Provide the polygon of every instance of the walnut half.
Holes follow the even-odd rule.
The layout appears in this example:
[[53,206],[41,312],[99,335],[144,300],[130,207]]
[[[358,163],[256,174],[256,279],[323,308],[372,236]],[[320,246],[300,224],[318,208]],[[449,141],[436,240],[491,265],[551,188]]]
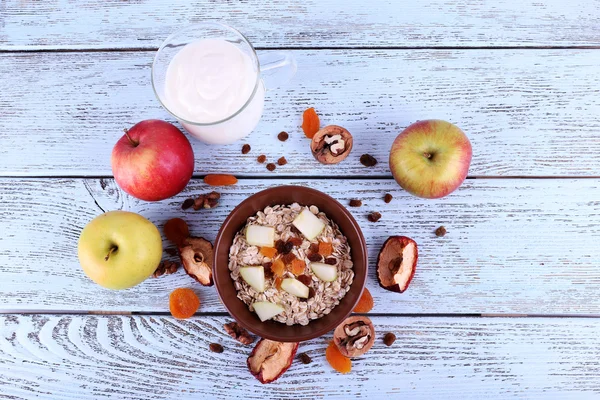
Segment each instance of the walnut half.
[[334,331],[334,342],[342,354],[347,357],[353,357],[365,354],[373,345],[375,338],[375,332],[373,324],[369,318],[361,316],[350,317],[343,321]]
[[349,154],[352,149],[353,143],[352,135],[344,128],[336,125],[328,125],[317,132],[313,137],[311,143],[311,151],[316,160],[323,164],[335,164],[344,160]]

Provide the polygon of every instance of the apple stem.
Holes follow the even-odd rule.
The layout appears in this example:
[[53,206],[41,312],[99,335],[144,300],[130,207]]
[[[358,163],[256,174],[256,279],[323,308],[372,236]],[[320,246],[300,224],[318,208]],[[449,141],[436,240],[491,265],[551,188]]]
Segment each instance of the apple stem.
[[105,260],[106,261],[108,261],[111,255],[112,254],[119,249],[118,248],[118,247],[113,245],[110,249],[108,254],[106,255]]
[[140,143],[135,141],[129,136],[128,132],[128,129],[126,128],[124,128],[124,130],[125,134],[132,146],[137,147],[139,144]]

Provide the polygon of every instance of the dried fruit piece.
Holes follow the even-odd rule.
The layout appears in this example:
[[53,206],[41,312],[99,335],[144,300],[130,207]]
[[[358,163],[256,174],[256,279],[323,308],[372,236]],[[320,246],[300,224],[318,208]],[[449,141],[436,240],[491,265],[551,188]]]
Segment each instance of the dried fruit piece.
[[167,239],[178,246],[185,242],[190,235],[189,228],[187,224],[183,219],[179,218],[174,218],[167,221],[164,226],[163,230],[165,235]]
[[272,262],[271,270],[275,276],[279,277],[283,277],[283,276],[285,272],[285,266],[284,262],[280,259],[277,259]]
[[273,382],[278,378],[291,366],[298,347],[298,343],[288,343],[272,341],[267,339],[261,339],[257,344],[247,360],[248,367],[253,376],[257,378],[262,384]]
[[312,361],[312,359],[308,354],[304,353],[300,353],[298,357],[300,361],[304,364],[310,364]]
[[292,246],[301,246],[303,242],[303,241],[301,238],[297,237],[290,237],[287,242],[290,243],[291,243]]
[[244,144],[242,147],[242,151],[241,149],[242,154],[246,154],[250,152],[251,148],[252,147],[248,144]]
[[319,243],[317,242],[315,243],[311,243],[311,245],[309,247],[309,252],[312,253],[318,253],[319,249]]
[[169,299],[169,306],[171,314],[178,319],[185,319],[193,316],[200,306],[200,300],[193,290],[188,288],[178,288],[171,293]]
[[412,239],[402,236],[392,236],[387,239],[380,250],[377,261],[377,275],[380,286],[387,290],[403,293],[407,289],[415,273],[418,257],[418,250],[417,245]]
[[373,212],[368,215],[368,220],[371,222],[377,222],[381,217],[382,216],[381,213],[377,212]]
[[204,182],[209,185],[214,186],[221,186],[232,185],[236,184],[238,180],[235,176],[226,174],[209,174],[204,177]]
[[324,263],[330,265],[336,265],[338,261],[336,258],[331,257],[324,259]]
[[171,261],[165,260],[159,264],[159,265],[155,271],[152,276],[155,278],[157,278],[161,276],[166,274],[167,275],[177,272],[178,268],[179,268],[179,264]]
[[283,279],[282,277],[277,277],[274,282],[274,284],[277,289],[277,290],[281,290],[281,286]]
[[445,227],[443,226],[439,226],[435,231],[436,236],[439,237],[444,237],[447,232]]
[[272,262],[267,262],[263,264],[265,279],[269,279],[273,277],[273,273],[271,268],[272,266]]
[[332,254],[333,252],[333,247],[332,243],[328,242],[319,242],[319,248],[318,253],[325,257],[326,257]]
[[230,322],[223,325],[226,332],[234,339],[240,342],[245,345],[248,345],[254,342],[254,338],[250,335],[248,331],[240,326],[237,322]]
[[316,253],[312,253],[308,255],[308,257],[309,261],[314,262],[321,262],[323,258],[320,254]]
[[213,256],[213,247],[211,243],[203,238],[199,237],[189,237],[182,245],[178,247],[181,261],[187,274],[192,277],[201,284],[205,286],[212,286],[213,284],[212,272]]
[[306,263],[302,260],[296,259],[292,261],[291,266],[291,271],[294,275],[298,276],[303,274],[305,270],[306,266]]
[[360,157],[360,161],[364,166],[369,167],[375,166],[377,164],[377,160],[372,156],[368,154],[364,154]]
[[350,153],[353,146],[353,140],[352,136],[345,128],[335,125],[329,125],[319,130],[312,138],[311,145],[310,145],[312,154],[316,160],[323,164],[336,164],[344,160]]
[[278,134],[278,139],[283,142],[287,140],[289,137],[288,133],[284,131],[283,131]]
[[386,203],[390,203],[393,198],[393,197],[390,193],[386,193],[384,196],[384,202]]
[[260,254],[261,254],[266,257],[273,259],[277,253],[277,249],[273,247],[260,247]]
[[264,163],[266,160],[266,156],[264,155],[259,155],[257,158],[257,162],[262,163]]
[[217,343],[211,343],[209,346],[209,350],[212,352],[219,353],[223,353],[224,350],[222,345],[221,345]]
[[307,138],[313,138],[315,134],[319,131],[320,127],[320,122],[319,117],[313,107],[306,109],[303,113],[303,119],[302,128]]
[[384,344],[389,347],[390,346],[394,343],[396,339],[396,335],[394,333],[390,332],[387,332],[383,339]]
[[276,169],[276,165],[273,163],[268,163],[266,166],[267,170],[271,171],[271,172],[275,170]]
[[350,206],[353,207],[358,207],[362,206],[362,201],[358,199],[351,199],[349,203]]
[[280,166],[283,166],[287,164],[287,162],[286,158],[282,156],[283,157],[281,157],[277,160],[277,164]]
[[373,345],[375,337],[375,332],[373,324],[369,318],[362,316],[354,316],[346,319],[334,330],[334,342],[341,354],[347,357],[353,357],[365,354]]
[[184,210],[188,209],[194,205],[194,199],[190,198],[187,198],[183,203],[181,207]]
[[368,289],[364,288],[363,292],[360,298],[353,311],[353,312],[358,313],[366,313],[372,310],[374,303],[373,298]]
[[308,275],[303,275],[305,274],[298,276],[297,279],[305,285],[308,286],[312,283],[312,278]]
[[290,266],[295,259],[296,261],[296,256],[292,253],[290,251],[290,253],[283,255],[281,259],[286,265]]
[[343,355],[333,341],[331,341],[328,346],[326,350],[326,358],[329,363],[333,369],[343,374],[349,373],[351,370],[351,360]]

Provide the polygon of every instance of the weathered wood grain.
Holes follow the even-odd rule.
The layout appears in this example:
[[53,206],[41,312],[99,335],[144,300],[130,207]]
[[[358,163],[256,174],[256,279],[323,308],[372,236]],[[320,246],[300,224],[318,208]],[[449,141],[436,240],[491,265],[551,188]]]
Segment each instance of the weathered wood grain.
[[77,7],[69,0],[28,1],[4,0],[0,4],[0,49],[156,48],[171,33],[184,26],[203,21],[223,21],[241,30],[258,47],[386,46],[430,47],[439,46],[596,46],[600,44],[596,29],[600,19],[598,1],[575,0],[567,3],[560,0],[538,1],[503,0],[491,2],[473,0],[456,2],[434,0],[418,1],[375,0],[367,4],[363,1],[308,0],[300,2],[272,1],[217,2],[196,0],[174,2],[161,0],[129,1],[110,0],[77,2]]
[[[173,289],[183,286],[196,287],[202,301],[201,312],[225,312],[214,289],[200,287],[181,271],[173,276],[151,279],[132,289],[118,292],[102,289],[86,278],[78,264],[76,249],[79,233],[86,223],[104,211],[122,209],[138,212],[162,227],[167,220],[175,216],[187,219],[193,233],[213,241],[222,222],[234,206],[251,194],[267,187],[284,184],[306,185],[324,191],[346,205],[351,198],[363,199],[364,206],[350,209],[362,228],[368,244],[370,267],[367,286],[375,298],[375,313],[453,313],[586,314],[600,315],[600,298],[596,295],[600,284],[600,249],[597,244],[600,233],[600,204],[596,201],[600,180],[593,179],[577,180],[469,180],[455,193],[441,200],[424,200],[408,195],[391,180],[241,180],[238,185],[221,189],[221,203],[215,209],[198,211],[181,211],[180,206],[185,198],[213,190],[195,179],[184,192],[173,199],[157,203],[142,202],[123,194],[112,180],[80,179],[1,179],[0,184],[0,285],[1,310],[114,311],[168,311],[168,295]],[[377,285],[374,264],[379,248],[388,235],[407,235],[418,241],[420,252],[417,273],[408,291],[400,294],[385,291]],[[379,211],[384,215],[378,223],[370,223],[365,216],[371,211]],[[443,224],[449,232],[444,238],[436,238],[433,230]],[[387,191],[395,197],[391,203],[385,204],[382,198]]]
[[[353,371],[347,375],[336,374],[325,361],[324,350],[330,335],[300,344],[299,352],[307,352],[314,361],[306,366],[296,360],[288,371],[276,382],[263,386],[250,375],[245,364],[252,347],[239,344],[226,335],[221,326],[231,318],[205,317],[182,321],[167,317],[0,315],[0,397],[14,399],[32,398],[73,399],[113,397],[121,399],[280,398],[310,399],[317,398],[357,398],[374,399],[407,397],[413,399],[450,398],[472,399],[509,397],[535,399],[562,398],[582,399],[595,398],[600,394],[600,340],[597,334],[600,327],[600,319],[424,318],[372,317],[378,338],[369,353],[353,361]],[[382,334],[392,331],[399,338],[391,348],[381,342]],[[222,354],[210,353],[207,348],[211,342],[221,343],[226,348]]]
[[[462,127],[472,141],[474,156],[470,172],[472,176],[515,176],[522,175],[577,176],[596,176],[600,170],[600,125],[599,121],[600,51],[586,50],[435,50],[384,50],[338,51],[295,51],[299,66],[298,75],[288,87],[268,92],[265,114],[257,129],[246,141],[252,145],[252,152],[241,155],[242,142],[228,146],[206,146],[193,139],[196,158],[196,174],[231,172],[246,176],[274,175],[289,176],[390,176],[387,160],[392,141],[403,128],[418,119],[437,118],[449,120]],[[111,175],[110,153],[123,128],[147,118],[173,119],[158,105],[149,82],[153,52],[45,53],[0,54],[0,176],[90,175],[95,176]],[[346,127],[354,136],[354,150],[347,160],[335,167],[322,165],[313,160],[300,126],[302,110],[314,105],[322,117],[322,124],[335,123]],[[290,163],[270,173],[254,159],[264,152],[272,161],[284,155]],[[358,162],[363,153],[373,154],[380,162],[376,167],[367,169]],[[290,132],[290,139],[283,144],[275,138],[282,129]]]

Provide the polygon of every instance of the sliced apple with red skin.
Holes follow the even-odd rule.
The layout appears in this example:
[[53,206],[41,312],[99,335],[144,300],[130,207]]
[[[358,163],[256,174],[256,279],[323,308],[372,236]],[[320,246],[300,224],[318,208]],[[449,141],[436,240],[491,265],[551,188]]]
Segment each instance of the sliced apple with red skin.
[[379,253],[377,263],[377,275],[380,286],[387,290],[403,293],[407,289],[415,274],[418,257],[418,248],[415,241],[405,236],[393,236],[388,238],[382,247]]
[[251,353],[247,360],[248,367],[253,376],[257,378],[260,382],[264,384],[272,382],[279,378],[291,365],[297,351],[298,343],[277,342],[266,339],[261,339]]

